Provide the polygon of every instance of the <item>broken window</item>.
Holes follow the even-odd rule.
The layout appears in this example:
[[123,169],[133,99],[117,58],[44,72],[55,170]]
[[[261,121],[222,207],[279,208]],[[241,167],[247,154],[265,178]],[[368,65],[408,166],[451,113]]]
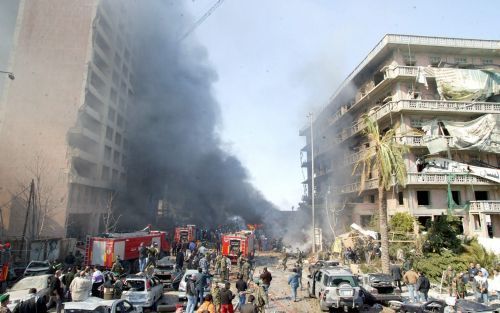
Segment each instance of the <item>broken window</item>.
[[452,198],[455,203],[455,204],[459,205],[461,204],[461,200],[460,191],[453,191],[451,192],[452,194]]
[[370,195],[369,198],[369,202],[371,203],[375,203],[375,195]]
[[403,60],[405,65],[408,66],[415,66],[416,64],[416,59],[414,54],[410,53],[405,53],[407,54],[403,54]]
[[441,61],[441,57],[439,56],[431,56],[429,57],[430,65],[433,67],[438,67]]
[[417,204],[420,206],[426,206],[430,205],[430,192],[428,191],[417,191]]
[[475,199],[477,201],[485,201],[489,200],[488,193],[487,191],[474,191]]
[[403,192],[399,191],[401,192],[398,192],[398,204],[400,205],[404,205],[404,199]]

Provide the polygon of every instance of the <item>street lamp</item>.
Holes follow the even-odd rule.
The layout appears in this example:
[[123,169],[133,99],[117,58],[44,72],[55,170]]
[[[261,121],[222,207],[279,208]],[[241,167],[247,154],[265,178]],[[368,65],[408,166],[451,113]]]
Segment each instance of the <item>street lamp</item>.
[[12,80],[16,79],[15,78],[14,74],[11,72],[5,71],[1,71],[0,69],[0,73],[4,73],[8,75],[8,77]]
[[307,117],[309,117],[310,123],[310,129],[311,159],[311,196],[312,200],[311,204],[312,208],[312,249],[313,254],[315,254],[316,250],[315,229],[315,193],[314,195],[315,190],[315,186],[314,163],[314,153],[313,120],[313,114],[314,113],[310,112]]

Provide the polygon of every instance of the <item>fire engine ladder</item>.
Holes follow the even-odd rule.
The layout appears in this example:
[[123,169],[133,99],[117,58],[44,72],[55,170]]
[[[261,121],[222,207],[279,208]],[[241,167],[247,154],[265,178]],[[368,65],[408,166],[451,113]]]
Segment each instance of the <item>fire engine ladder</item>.
[[89,256],[90,254],[90,236],[87,236],[86,239],[85,245],[84,262],[84,266],[86,266],[90,264]]

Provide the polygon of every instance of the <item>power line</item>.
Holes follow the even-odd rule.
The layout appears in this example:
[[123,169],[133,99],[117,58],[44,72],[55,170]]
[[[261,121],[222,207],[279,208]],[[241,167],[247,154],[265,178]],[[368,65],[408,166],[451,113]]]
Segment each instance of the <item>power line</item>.
[[183,36],[179,38],[179,41],[182,41],[187,37],[193,32],[195,31],[197,27],[199,27],[215,10],[225,1],[223,0],[217,0],[217,1],[203,16],[199,18]]

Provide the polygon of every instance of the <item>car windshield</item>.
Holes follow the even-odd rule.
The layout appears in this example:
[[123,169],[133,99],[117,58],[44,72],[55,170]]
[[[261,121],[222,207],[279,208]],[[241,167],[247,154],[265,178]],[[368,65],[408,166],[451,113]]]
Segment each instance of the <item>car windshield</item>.
[[157,267],[157,269],[164,270],[173,270],[174,268],[175,267],[171,264],[158,264]]
[[345,283],[343,284],[348,284],[352,287],[357,287],[358,285],[358,283],[356,279],[354,279],[354,276],[331,276],[333,277],[329,277],[327,282],[326,283],[327,286],[330,287],[338,287],[340,284]]
[[145,282],[142,280],[127,280],[127,283],[130,288],[130,290],[139,291],[144,291],[145,289]]
[[48,280],[47,276],[33,276],[31,277],[26,277],[22,279],[14,285],[11,289],[12,291],[23,290],[31,288],[36,288],[37,290],[41,290],[48,287]]

